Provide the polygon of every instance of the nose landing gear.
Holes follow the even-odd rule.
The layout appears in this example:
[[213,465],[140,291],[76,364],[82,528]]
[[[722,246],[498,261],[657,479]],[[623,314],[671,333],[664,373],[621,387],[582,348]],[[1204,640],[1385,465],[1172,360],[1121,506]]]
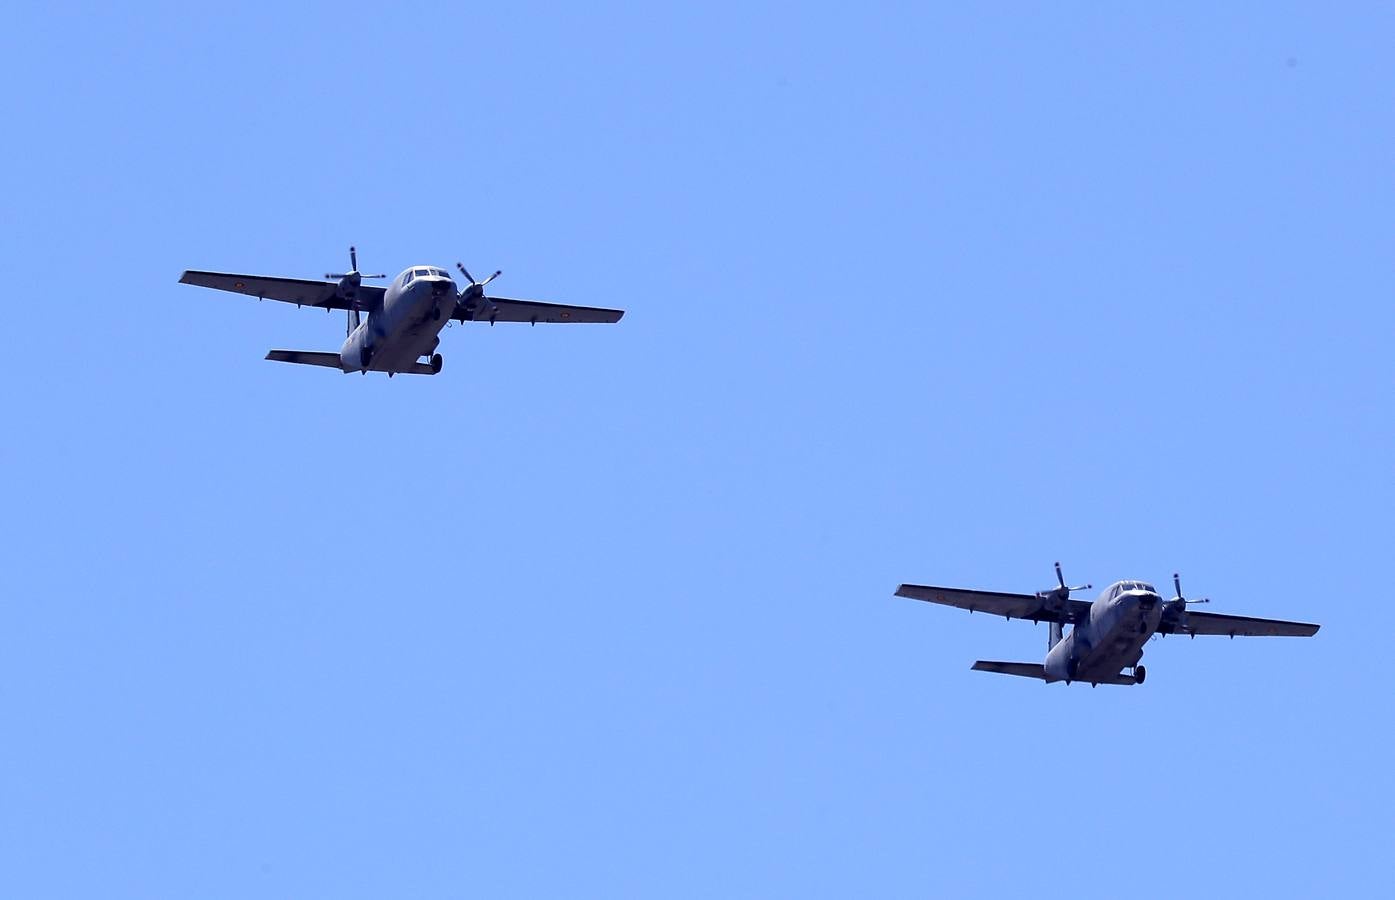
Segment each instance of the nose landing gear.
[[443,364],[443,355],[436,353],[432,355],[430,362],[433,374],[437,374],[441,371]]
[[1146,677],[1146,668],[1142,665],[1137,665],[1133,667],[1133,674],[1135,679],[1135,683],[1140,685],[1143,684]]

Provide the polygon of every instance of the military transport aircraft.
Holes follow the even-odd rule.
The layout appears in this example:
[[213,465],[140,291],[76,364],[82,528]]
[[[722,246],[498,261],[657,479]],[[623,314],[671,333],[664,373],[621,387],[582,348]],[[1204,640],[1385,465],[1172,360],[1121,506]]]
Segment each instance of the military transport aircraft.
[[[1049,682],[1133,685],[1143,683],[1147,672],[1140,663],[1143,646],[1153,634],[1256,636],[1313,636],[1320,625],[1190,611],[1186,607],[1210,600],[1187,600],[1182,596],[1179,575],[1173,574],[1176,597],[1164,602],[1151,584],[1138,581],[1120,581],[1108,586],[1093,603],[1070,598],[1071,592],[1090,589],[1091,585],[1067,587],[1058,562],[1055,566],[1059,587],[1029,595],[902,584],[895,595],[1008,617],[1049,623],[1048,650],[1044,664],[977,660],[972,669],[1033,678]],[[1074,626],[1069,634],[1063,634],[1066,623]]]
[[486,297],[483,289],[502,273],[497,271],[478,283],[460,262],[456,264],[468,283],[459,293],[449,273],[435,266],[414,266],[403,271],[386,288],[362,284],[363,279],[386,277],[382,275],[364,275],[357,270],[356,248],[350,247],[351,271],[343,274],[326,274],[324,281],[188,270],[183,273],[179,282],[306,306],[347,311],[346,338],[338,352],[271,350],[265,358],[270,360],[335,368],[347,373],[372,371],[432,375],[440,372],[444,360],[437,350],[440,330],[450,321],[554,323],[616,323],[624,314],[619,310]]

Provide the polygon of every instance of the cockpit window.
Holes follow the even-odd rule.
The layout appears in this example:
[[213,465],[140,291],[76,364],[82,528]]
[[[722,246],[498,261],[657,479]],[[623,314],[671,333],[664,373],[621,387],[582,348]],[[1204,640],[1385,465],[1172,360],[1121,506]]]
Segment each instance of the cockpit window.
[[402,281],[402,286],[406,286],[411,280],[414,274],[409,270],[403,274]]
[[418,277],[426,277],[431,273],[425,269],[417,269],[412,273]]

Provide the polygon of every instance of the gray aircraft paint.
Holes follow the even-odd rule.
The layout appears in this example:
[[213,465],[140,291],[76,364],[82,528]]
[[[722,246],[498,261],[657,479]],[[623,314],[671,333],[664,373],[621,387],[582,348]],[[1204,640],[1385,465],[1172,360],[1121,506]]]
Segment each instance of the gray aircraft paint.
[[388,374],[437,374],[444,362],[437,352],[440,331],[450,322],[580,323],[618,323],[625,311],[486,296],[484,288],[502,273],[497,271],[478,283],[461,264],[456,264],[469,283],[458,292],[453,277],[444,269],[430,265],[406,268],[386,287],[363,284],[364,278],[383,278],[358,273],[356,251],[350,247],[352,270],[342,275],[327,274],[328,281],[191,270],[182,273],[181,283],[329,310],[344,310],[347,318],[346,336],[338,352],[322,351],[272,350],[265,357],[270,360],[334,368],[347,372],[384,372]]
[[1311,636],[1320,629],[1316,624],[1189,611],[1189,605],[1210,602],[1183,598],[1179,578],[1174,575],[1176,596],[1165,602],[1150,583],[1123,580],[1110,585],[1093,602],[1071,599],[1070,593],[1090,587],[1068,588],[1057,565],[1058,587],[1031,595],[905,584],[898,587],[897,596],[1014,618],[1049,622],[1048,649],[1043,664],[978,660],[972,667],[977,670],[1035,678],[1048,682],[1087,682],[1093,684],[1142,684],[1147,673],[1140,663],[1146,643],[1156,634],[1255,636]]
[[[369,313],[366,319],[349,333],[340,349],[340,366],[343,371],[377,371],[393,373],[411,371],[420,357],[433,355],[440,342],[438,333],[452,319],[457,302],[457,294],[453,280],[440,268],[426,266],[418,266],[403,270],[387,288],[382,305]],[[431,273],[418,276],[415,272]]]
[[1044,665],[1047,682],[1075,680],[1111,683],[1124,669],[1136,666],[1143,655],[1143,646],[1156,630],[1162,613],[1162,600],[1150,585],[1134,582],[1121,582],[1110,586],[1091,604],[1088,618],[1077,625],[1048,651]]

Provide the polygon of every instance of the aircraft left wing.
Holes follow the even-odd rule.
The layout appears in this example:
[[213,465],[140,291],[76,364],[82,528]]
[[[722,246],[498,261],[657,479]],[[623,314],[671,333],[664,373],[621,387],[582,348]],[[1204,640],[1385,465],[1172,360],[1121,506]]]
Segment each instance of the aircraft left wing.
[[[329,309],[350,309],[349,303],[339,295],[337,283],[333,282],[266,276],[187,270],[179,278],[182,283],[242,294],[255,297]],[[378,286],[362,285],[358,288],[359,308],[363,311],[371,311],[382,304],[385,288]]]
[[951,606],[975,612],[984,612],[1009,618],[1074,624],[1088,619],[1090,604],[1086,601],[1069,599],[1059,611],[1047,609],[1042,598],[1032,594],[1020,594],[903,584],[894,592],[898,596]]
[[1201,612],[1187,612],[1179,625],[1164,618],[1158,628],[1158,633],[1171,634],[1248,636],[1313,636],[1321,626],[1314,624]]
[[452,318],[462,322],[471,321],[533,323],[617,323],[624,314],[624,310],[547,303],[537,301],[490,297],[478,310],[470,310],[459,304]]

